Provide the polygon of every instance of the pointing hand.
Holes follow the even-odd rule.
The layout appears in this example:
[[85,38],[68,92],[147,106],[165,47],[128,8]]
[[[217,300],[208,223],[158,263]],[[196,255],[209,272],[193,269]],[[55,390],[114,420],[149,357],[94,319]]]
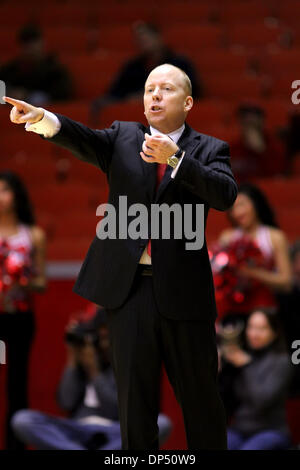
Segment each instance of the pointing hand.
[[19,124],[23,124],[27,122],[31,124],[39,121],[43,118],[44,114],[44,109],[36,107],[24,101],[19,100],[4,96],[1,98],[7,103],[13,106],[10,113],[10,120],[14,123]]

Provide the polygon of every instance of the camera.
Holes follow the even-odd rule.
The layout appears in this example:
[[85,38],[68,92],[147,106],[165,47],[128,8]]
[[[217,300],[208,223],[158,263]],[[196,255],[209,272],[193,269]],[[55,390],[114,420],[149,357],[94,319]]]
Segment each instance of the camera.
[[71,330],[67,331],[65,335],[65,339],[67,343],[73,346],[82,347],[88,344],[92,345],[98,349],[99,343],[99,337],[98,332],[85,322],[80,322],[74,326]]

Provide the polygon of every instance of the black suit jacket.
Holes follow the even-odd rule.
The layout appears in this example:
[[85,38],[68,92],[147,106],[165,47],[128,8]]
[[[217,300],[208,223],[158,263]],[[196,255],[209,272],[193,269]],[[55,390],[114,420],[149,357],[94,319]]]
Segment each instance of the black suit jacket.
[[[109,185],[109,195],[108,202],[114,206],[118,216],[119,196],[126,195],[128,204],[141,203],[147,207],[150,214],[150,203],[163,204],[191,204],[195,215],[196,204],[204,204],[205,216],[205,224],[210,207],[223,211],[228,209],[236,199],[237,186],[231,170],[228,144],[221,140],[195,131],[186,122],[184,131],[178,143],[186,152],[175,178],[171,178],[172,167],[168,166],[156,193],[156,163],[147,163],[140,156],[145,133],[151,130],[140,123],[114,121],[110,128],[102,130],[94,130],[61,114],[55,113],[61,122],[61,129],[56,135],[48,140],[70,150],[76,157],[95,166],[106,173]],[[217,316],[211,268],[205,241],[202,248],[197,250],[186,250],[185,245],[189,240],[183,235],[182,239],[153,239],[151,243],[154,294],[160,313],[169,319],[204,320],[215,320]],[[87,299],[109,309],[117,308],[125,302],[131,288],[139,261],[148,239],[101,239],[96,236],[91,243],[72,291]],[[128,222],[134,218],[128,217]]]

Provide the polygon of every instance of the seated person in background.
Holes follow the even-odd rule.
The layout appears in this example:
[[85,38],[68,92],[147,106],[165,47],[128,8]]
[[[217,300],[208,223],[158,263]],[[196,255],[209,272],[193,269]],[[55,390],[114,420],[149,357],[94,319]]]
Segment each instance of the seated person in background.
[[270,134],[265,127],[265,113],[260,107],[249,104],[244,104],[239,107],[237,114],[240,127],[240,137],[235,141],[230,143],[231,153],[231,163],[234,175],[239,183],[251,180],[255,178],[262,178],[280,175],[286,172],[286,160],[284,147],[278,138]]
[[[300,340],[300,264],[300,238],[293,245],[290,250],[291,261],[292,265],[292,290],[287,293],[282,293],[279,295],[280,315],[281,320],[284,330],[287,342],[287,343],[291,349],[293,343]],[[300,398],[300,364],[293,364],[293,372],[294,370],[293,378],[290,389],[290,397]],[[294,352],[294,349],[290,350]]]
[[192,64],[186,57],[177,54],[164,44],[162,36],[158,28],[154,25],[141,22],[136,22],[133,28],[137,44],[141,52],[138,56],[133,58],[123,65],[118,74],[104,96],[100,96],[93,101],[91,108],[91,118],[94,123],[97,119],[98,113],[101,108],[114,102],[132,98],[139,98],[143,96],[146,79],[152,69],[161,64],[168,63],[178,67],[185,71],[190,78],[192,85],[194,99],[200,99],[203,95],[203,90]]
[[[67,329],[66,336],[68,351],[68,359],[57,392],[57,399],[60,407],[70,413],[70,418],[63,418],[32,410],[19,410],[12,418],[12,426],[17,436],[27,444],[31,445],[40,450],[82,450],[86,449],[115,450],[122,449],[118,409],[117,391],[113,372],[109,358],[109,335],[106,323],[106,312],[103,308],[99,308],[94,318],[88,321],[71,322]],[[160,444],[169,437],[172,426],[170,420],[167,416],[160,414],[158,418]]]
[[283,141],[285,146],[287,163],[287,174],[290,175],[296,173],[298,176],[300,167],[300,141],[299,137],[300,131],[300,114],[297,109],[289,113],[287,127],[279,129],[279,134]]
[[224,305],[220,304],[221,315],[224,319],[229,316],[244,319],[257,305],[264,306],[278,306],[277,292],[289,292],[291,288],[292,278],[287,239],[284,233],[279,229],[272,209],[266,197],[258,187],[252,184],[245,183],[239,186],[238,195],[235,202],[229,211],[228,215],[233,227],[222,232],[219,239],[219,244],[225,248],[238,240],[252,240],[259,249],[261,253],[262,260],[257,267],[251,259],[247,259],[236,268],[236,275],[241,285],[247,281],[254,286],[247,291],[243,302],[235,303],[232,298],[223,299]]
[[[285,407],[291,376],[291,361],[281,331],[281,326],[276,310],[264,308],[257,308],[249,316],[246,329],[247,346],[244,350],[236,343],[224,343],[219,346],[220,361],[219,376],[220,389],[229,418],[230,425],[227,433],[229,450],[264,450],[287,449],[292,445],[291,436],[286,420]],[[228,409],[228,396],[230,400],[230,409]]]
[[17,97],[17,99],[24,100],[36,106],[41,106],[53,102],[67,100],[72,98],[72,83],[71,78],[66,68],[60,64],[54,54],[45,52],[42,33],[38,26],[34,24],[27,24],[18,33],[17,38],[20,48],[19,56],[0,67],[0,79],[4,81],[6,85],[6,92]]

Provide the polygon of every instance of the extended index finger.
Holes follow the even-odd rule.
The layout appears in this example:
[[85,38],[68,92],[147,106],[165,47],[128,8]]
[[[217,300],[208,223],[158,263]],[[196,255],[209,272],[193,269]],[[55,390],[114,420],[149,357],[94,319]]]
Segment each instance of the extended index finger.
[[4,101],[14,106],[18,106],[16,107],[23,105],[23,102],[19,100],[15,99],[5,96],[2,97],[3,101]]

